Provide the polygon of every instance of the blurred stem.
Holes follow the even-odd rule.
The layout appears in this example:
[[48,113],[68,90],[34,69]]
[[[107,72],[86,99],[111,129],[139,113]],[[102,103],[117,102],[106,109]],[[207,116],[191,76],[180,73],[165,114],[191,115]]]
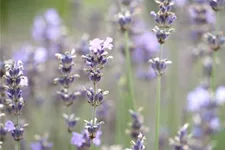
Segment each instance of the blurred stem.
[[[156,100],[156,115],[155,120],[156,118],[155,122],[156,124],[155,131],[155,150],[159,150],[159,136],[160,120],[160,109],[161,105],[160,107],[161,99],[161,75],[158,75],[157,80],[157,88],[156,95],[157,93],[156,97],[157,95]],[[162,54],[163,44],[160,45],[159,60],[161,60]]]
[[125,53],[126,59],[127,75],[128,79],[129,93],[130,98],[131,102],[131,106],[134,111],[136,110],[135,98],[135,94],[133,80],[133,72],[132,68],[131,55],[129,47],[129,32],[127,31],[124,32],[125,44]]
[[218,10],[216,13],[216,31],[219,32],[220,30],[220,15]]
[[[72,150],[70,149],[72,148],[70,142],[70,137],[71,135],[69,129],[68,130],[68,136],[69,134],[68,138],[68,142],[69,140],[68,145],[68,150]],[[70,109],[68,105],[67,107],[67,112],[68,118],[70,115]]]
[[214,51],[213,54],[213,60],[212,69],[211,82],[211,88],[213,92],[216,88],[216,59],[217,55],[216,57],[217,52]]

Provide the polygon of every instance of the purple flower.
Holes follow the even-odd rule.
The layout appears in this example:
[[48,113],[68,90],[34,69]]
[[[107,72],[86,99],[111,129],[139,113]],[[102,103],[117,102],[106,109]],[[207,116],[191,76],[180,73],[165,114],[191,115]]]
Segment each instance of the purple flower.
[[90,41],[90,45],[89,49],[93,51],[94,52],[96,52],[99,48],[100,50],[103,42],[103,40],[101,40],[98,38],[95,39]]
[[149,66],[149,70],[148,68],[146,72],[146,69],[140,68],[137,70],[137,77],[141,79],[148,80],[149,80],[153,78],[157,77],[157,76],[154,70],[153,70],[151,66]]
[[188,94],[187,99],[188,103],[187,101],[188,104],[187,109],[190,111],[198,111],[204,104],[208,103],[210,99],[210,95],[209,91],[201,87],[197,87],[197,88]]
[[185,5],[187,2],[187,0],[175,0],[175,4],[180,7],[186,6]]
[[42,150],[42,146],[40,142],[35,142],[31,143],[30,147],[31,147],[32,150]]
[[221,104],[225,103],[225,86],[221,86],[219,87],[218,87],[215,94],[216,96],[216,98],[219,104]]
[[113,39],[111,37],[107,37],[103,44],[103,48],[106,49],[112,50],[111,49],[113,48],[112,41],[113,43]]
[[[139,63],[143,63],[148,61],[158,50],[159,45],[153,33],[151,32],[146,32],[144,33],[133,37],[133,38],[135,49],[133,53],[133,58],[135,62]],[[152,42],[149,42],[150,41]]]
[[47,59],[47,50],[45,48],[41,47],[37,48],[34,54],[34,59],[36,63],[44,63]]
[[32,29],[32,36],[34,39],[34,40],[38,41],[42,41],[43,37],[47,36],[45,35],[46,25],[45,21],[42,16],[38,16],[36,17],[35,17]]
[[82,134],[81,134],[74,132],[72,133],[71,144],[75,145],[79,147],[83,145],[82,144],[86,141],[85,140]]
[[17,61],[20,60],[24,62],[27,62],[29,59],[32,53],[32,46],[28,45],[23,46],[21,49],[20,49],[16,51],[13,55],[13,59]]
[[7,121],[5,124],[5,129],[9,132],[13,131],[15,128],[15,126],[13,122],[11,121]]
[[44,15],[45,18],[47,22],[48,23],[52,25],[59,25],[61,23],[61,19],[58,13],[55,9],[51,8],[52,9],[47,10]]

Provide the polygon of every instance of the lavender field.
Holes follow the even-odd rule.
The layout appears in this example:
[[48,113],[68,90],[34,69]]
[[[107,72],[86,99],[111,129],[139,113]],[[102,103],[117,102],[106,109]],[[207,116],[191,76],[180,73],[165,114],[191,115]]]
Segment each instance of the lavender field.
[[225,19],[225,0],[0,0],[0,150],[7,150],[225,150]]

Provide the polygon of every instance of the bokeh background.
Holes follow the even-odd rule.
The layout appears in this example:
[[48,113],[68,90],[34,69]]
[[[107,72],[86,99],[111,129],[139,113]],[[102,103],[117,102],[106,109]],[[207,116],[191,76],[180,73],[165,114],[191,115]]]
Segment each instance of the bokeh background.
[[[45,11],[52,8],[56,10],[62,18],[63,23],[66,27],[66,45],[63,50],[64,51],[79,47],[80,42],[88,35],[90,40],[98,37],[103,39],[109,36],[114,38],[114,48],[110,53],[114,58],[105,69],[103,80],[100,84],[101,88],[111,91],[107,98],[106,108],[98,108],[103,110],[103,117],[106,122],[103,127],[102,145],[121,144],[124,148],[129,147],[131,138],[126,133],[127,125],[130,120],[128,110],[130,106],[127,94],[124,90],[124,86],[126,79],[123,75],[125,70],[124,57],[121,47],[123,43],[123,36],[119,31],[118,26],[111,21],[115,13],[119,11],[117,9],[118,4],[116,0],[1,0],[0,15],[0,55],[1,61],[26,55],[26,51],[20,51],[29,45],[36,47],[42,46],[32,38],[32,29],[34,18],[39,15],[43,15]],[[162,94],[161,128],[162,138],[166,144],[164,149],[168,149],[168,137],[174,136],[179,128],[186,122],[191,123],[191,115],[185,110],[186,104],[187,94],[201,83],[202,71],[201,62],[193,60],[192,50],[196,45],[197,42],[191,33],[192,31],[189,11],[187,11],[192,1],[184,0],[176,0],[174,11],[178,18],[174,26],[175,30],[164,47],[164,57],[169,58],[173,63],[169,66],[163,79]],[[38,65],[39,72],[31,75],[34,82],[31,95],[30,85],[25,90],[26,106],[22,117],[30,125],[25,131],[24,140],[24,150],[30,149],[29,144],[34,140],[33,135],[47,132],[49,135],[49,140],[54,143],[53,150],[64,150],[69,141],[62,114],[66,109],[60,103],[56,95],[59,86],[50,83],[56,77],[60,75],[56,72],[58,63],[56,59],[52,59],[49,67],[44,63]],[[141,61],[135,56],[138,51],[134,54],[133,61],[133,70],[135,86],[136,104],[140,107],[144,107],[142,112],[145,122],[144,124],[149,128],[149,132],[146,136],[146,144],[148,150],[153,149],[155,112],[156,82],[149,72],[149,64]],[[84,96],[80,96],[73,106],[72,111],[81,119],[75,129],[78,133],[83,129],[84,125],[83,120],[90,120],[92,109]],[[140,25],[139,29],[149,33],[154,26],[154,22],[148,12],[157,10],[157,6],[153,0],[143,0],[141,7],[139,16],[145,25]],[[216,85],[225,85],[225,80],[224,61],[225,52],[223,47],[218,55],[220,62],[216,70]],[[90,84],[87,76],[83,73],[82,69],[84,65],[81,60],[79,50],[78,53],[76,72],[82,76],[74,85],[74,89],[81,89],[85,86]],[[212,137],[216,142],[215,150],[225,150],[225,131],[223,130]],[[155,36],[148,36],[140,40],[145,40],[145,44],[152,49],[149,56],[153,57],[159,47],[156,43]],[[8,135],[4,148],[4,150],[13,150],[13,139]],[[225,14],[223,10],[220,14],[219,22],[222,31],[225,31]],[[25,64],[25,68],[33,67]],[[49,84],[45,84],[47,79]],[[222,120],[225,121],[224,114]]]

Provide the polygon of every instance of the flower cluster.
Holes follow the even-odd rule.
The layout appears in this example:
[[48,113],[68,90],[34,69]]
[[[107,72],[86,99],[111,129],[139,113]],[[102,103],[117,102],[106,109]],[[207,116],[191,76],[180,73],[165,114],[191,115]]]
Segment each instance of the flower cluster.
[[144,143],[145,137],[141,132],[138,136],[137,140],[135,141],[137,142],[132,141],[133,146],[132,149],[128,149],[128,148],[125,150],[144,150],[145,148]]
[[159,5],[159,11],[157,13],[153,11],[150,13],[153,18],[154,18],[155,24],[155,28],[153,30],[155,33],[159,43],[162,44],[164,43],[170,34],[173,30],[172,25],[176,19],[177,18],[175,14],[172,11],[171,13],[171,9],[174,3],[170,0],[158,0],[154,1]]
[[59,42],[60,44],[62,39],[63,40],[66,34],[66,30],[62,22],[62,20],[58,13],[55,9],[48,9],[43,15],[37,16],[34,20],[32,31],[32,35],[35,41],[40,42],[44,47],[49,48],[53,46],[54,45],[56,46]]
[[[59,61],[59,69],[61,73],[61,76],[57,78],[54,79],[55,83],[57,83],[61,85],[61,90],[56,93],[60,96],[62,103],[63,101],[63,105],[67,107],[67,109],[73,104],[80,92],[76,91],[77,92],[71,92],[71,86],[74,82],[74,80],[80,75],[76,74],[73,74],[74,58],[76,57],[75,52],[74,48],[71,52],[65,52],[65,54],[56,53],[55,55]],[[72,132],[72,130],[75,126],[78,120],[79,119],[74,117],[74,114],[64,114],[63,116],[65,119],[68,130],[68,132]],[[66,112],[69,113],[69,112],[70,111]]]
[[193,117],[193,124],[192,135],[195,140],[198,141],[198,145],[195,144],[192,146],[197,147],[206,148],[210,146],[210,143],[204,143],[204,142],[207,138],[208,137],[220,131],[221,127],[220,121],[218,113],[218,107],[224,104],[225,102],[225,97],[224,92],[225,94],[225,88],[223,87],[219,87],[214,94],[208,88],[204,87],[198,87],[193,91],[188,94],[188,111],[194,112]]
[[188,133],[188,126],[190,125],[186,124],[178,131],[177,137],[176,135],[174,138],[169,139],[170,144],[173,148],[175,150],[191,150],[189,143],[190,141],[191,136]]
[[35,142],[32,142],[30,146],[32,150],[51,150],[53,146],[53,143],[48,141],[48,134],[44,134],[43,136],[37,135],[34,136],[35,140]]
[[142,133],[146,132],[147,128],[143,125],[144,121],[143,117],[140,113],[142,110],[142,108],[141,108],[136,112],[132,110],[129,110],[130,114],[132,118],[132,122],[130,123],[129,124],[130,130],[128,130],[129,135],[130,133],[131,138],[135,140],[135,141],[137,140],[140,133]]

